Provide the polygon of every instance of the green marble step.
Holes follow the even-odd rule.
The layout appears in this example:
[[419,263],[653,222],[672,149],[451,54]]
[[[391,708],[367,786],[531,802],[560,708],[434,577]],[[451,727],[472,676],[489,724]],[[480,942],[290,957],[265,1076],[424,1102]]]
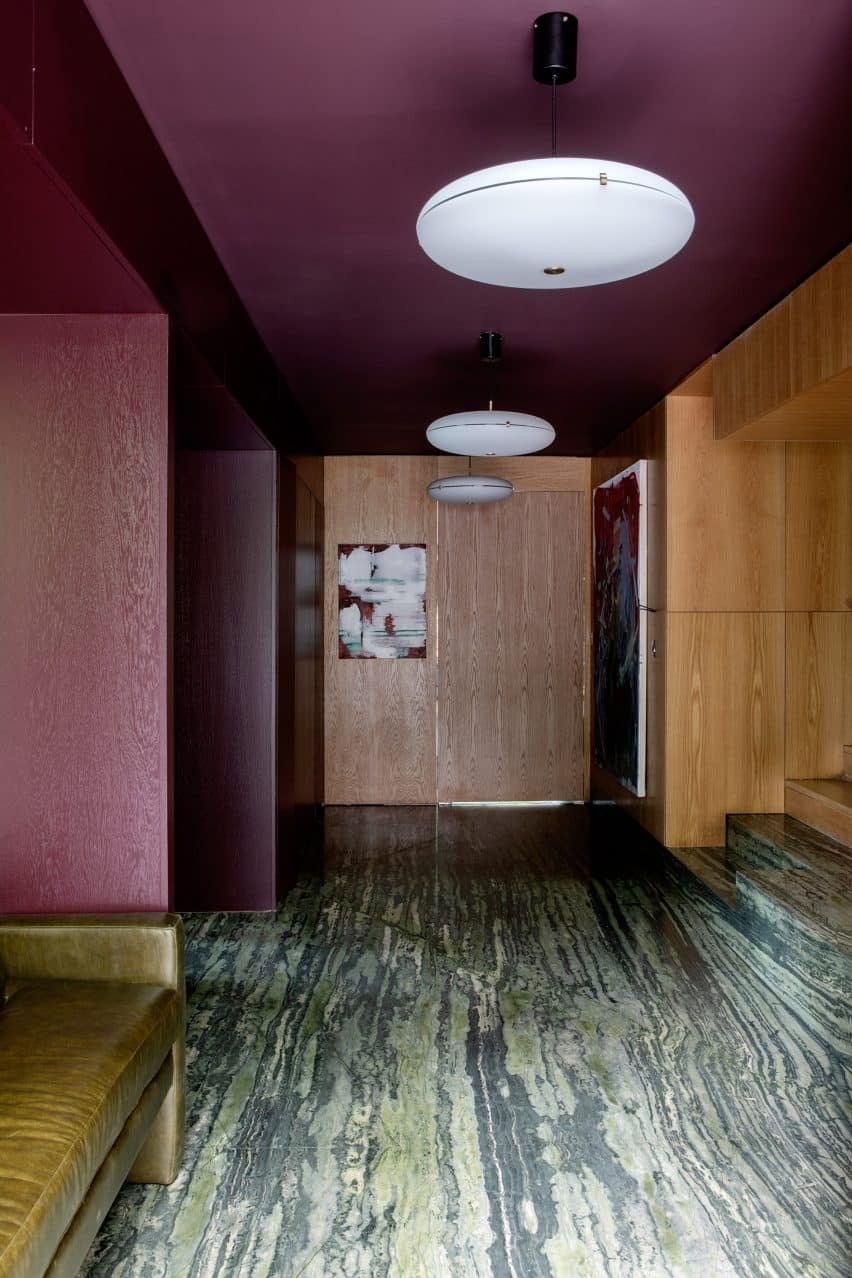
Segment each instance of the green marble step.
[[793,924],[809,930],[813,935],[852,960],[852,856],[842,845],[785,814],[761,814],[756,815],[733,815],[728,818],[727,843],[727,864],[736,873],[738,902],[743,894],[768,897],[789,916]]

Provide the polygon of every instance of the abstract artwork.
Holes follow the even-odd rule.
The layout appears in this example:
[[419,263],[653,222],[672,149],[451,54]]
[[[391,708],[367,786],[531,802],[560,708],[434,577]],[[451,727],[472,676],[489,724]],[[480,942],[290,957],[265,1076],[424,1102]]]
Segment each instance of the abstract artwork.
[[340,658],[426,658],[426,546],[410,544],[347,544],[338,546],[339,582],[339,643],[338,654]]
[[639,797],[645,794],[646,710],[646,614],[647,596],[646,461],[639,461],[594,490],[593,506],[594,556],[594,729],[596,762]]

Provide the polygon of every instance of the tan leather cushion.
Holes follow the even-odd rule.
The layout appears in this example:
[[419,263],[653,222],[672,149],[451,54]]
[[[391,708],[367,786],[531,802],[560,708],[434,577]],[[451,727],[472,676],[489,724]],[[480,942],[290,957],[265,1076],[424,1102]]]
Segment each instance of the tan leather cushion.
[[0,1274],[43,1272],[80,1205],[94,1177],[149,1081],[158,1072],[180,1025],[180,1000],[175,993],[161,987],[107,982],[55,981],[42,983],[21,982],[0,1012]]

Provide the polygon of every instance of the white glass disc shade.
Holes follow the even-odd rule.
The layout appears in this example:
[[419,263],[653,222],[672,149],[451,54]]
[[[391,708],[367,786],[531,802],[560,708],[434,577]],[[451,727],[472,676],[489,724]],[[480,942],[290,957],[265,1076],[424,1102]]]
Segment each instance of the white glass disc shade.
[[495,410],[481,410],[455,413],[435,420],[428,427],[426,433],[428,441],[436,448],[446,452],[464,456],[518,456],[538,451],[550,445],[555,438],[554,428],[544,419],[526,414]]
[[443,503],[456,504],[484,504],[504,500],[514,493],[513,485],[507,480],[498,477],[469,475],[465,474],[437,479],[427,487],[427,493],[432,499]]
[[656,267],[675,255],[689,239],[696,221],[689,201],[676,186],[655,174],[633,166],[604,160],[555,157],[510,163],[472,173],[440,189],[423,207],[417,221],[417,237],[425,253],[446,270],[476,281],[517,288],[560,289],[604,283],[624,279]]

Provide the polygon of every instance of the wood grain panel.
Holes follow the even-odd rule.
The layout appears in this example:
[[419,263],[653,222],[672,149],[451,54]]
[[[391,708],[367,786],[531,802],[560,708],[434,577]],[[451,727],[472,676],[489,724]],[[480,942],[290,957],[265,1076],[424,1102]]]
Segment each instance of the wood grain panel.
[[276,652],[276,455],[272,452],[179,452],[175,457],[175,878],[178,909],[261,910],[276,907],[276,791],[275,772]]
[[[791,294],[790,323],[791,394],[795,396],[852,368],[852,246],[849,246],[807,280]],[[846,420],[849,425],[852,421],[852,389],[850,385]]]
[[672,846],[723,845],[725,838],[726,813],[782,811],[784,798],[784,615],[779,613],[668,613],[667,622],[666,710],[668,749],[666,763],[667,805],[666,842]]
[[777,408],[744,426],[728,437],[732,442],[744,440],[798,440],[815,442],[852,440],[852,370],[847,370],[786,401]]
[[789,398],[791,394],[790,345],[790,297],[784,299],[713,358],[713,390],[716,439],[724,439]]
[[0,911],[160,910],[168,906],[168,398],[168,330],[165,316],[0,316],[0,647]]
[[[437,457],[338,456],[325,458],[325,780],[327,804],[372,803],[433,803],[435,799],[435,673],[436,505],[426,496],[426,487],[437,475]],[[347,660],[338,659],[338,544],[411,542],[427,545],[427,654],[425,659]]]
[[470,467],[474,473],[491,475],[509,480],[517,491],[572,491],[587,492],[589,484],[591,459],[583,457],[541,456],[471,458],[442,456],[437,459],[439,476],[443,476],[467,472]]
[[852,605],[852,443],[791,443],[786,444],[786,607],[792,611],[820,611],[845,610]]
[[785,811],[796,819],[816,829],[852,849],[852,783],[841,778],[815,778],[803,781],[788,781],[785,786]]
[[691,396],[713,396],[713,369],[712,358],[706,360],[700,365],[669,393],[669,397]]
[[714,439],[712,401],[705,397],[674,397],[667,402],[667,608],[676,611],[760,611],[784,609],[784,549],[785,445],[781,443],[739,443]]
[[828,777],[842,772],[844,744],[852,743],[852,613],[789,612],[786,620],[786,778]]
[[439,524],[440,588],[440,681],[438,731],[439,797],[440,801],[582,799],[584,795],[584,723],[586,504],[582,492],[519,492],[507,502],[477,508],[441,506]]

